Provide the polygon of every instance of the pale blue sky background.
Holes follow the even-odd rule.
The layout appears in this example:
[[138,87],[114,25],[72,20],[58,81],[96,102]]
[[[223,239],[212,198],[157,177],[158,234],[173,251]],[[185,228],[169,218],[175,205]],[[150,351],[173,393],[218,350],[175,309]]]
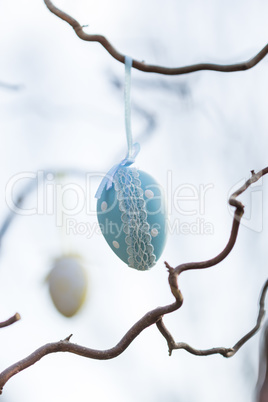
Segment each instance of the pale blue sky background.
[[[107,246],[102,236],[96,234],[89,239],[80,234],[62,238],[62,231],[55,227],[55,216],[17,217],[3,241],[0,258],[0,312],[2,320],[19,311],[23,319],[12,327],[1,330],[1,371],[45,343],[59,340],[72,333],[74,342],[93,348],[105,349],[114,346],[135,321],[150,309],[172,302],[163,261],[167,260],[171,265],[213,257],[221,251],[228,238],[233,217],[227,205],[227,197],[252,171],[267,166],[268,125],[267,104],[267,58],[252,70],[236,73],[199,72],[179,77],[166,77],[133,71],[132,99],[133,105],[132,121],[134,137],[141,139],[141,151],[137,159],[137,167],[151,174],[164,186],[171,207],[170,222],[186,223],[190,228],[198,227],[200,232],[185,234],[177,231],[169,235],[164,253],[155,267],[148,272],[137,272],[125,266]],[[68,25],[52,15],[41,1],[0,1],[0,82],[22,85],[18,92],[0,88],[0,133],[1,137],[0,216],[3,220],[8,210],[5,200],[5,188],[11,177],[17,173],[41,170],[74,169],[84,172],[105,172],[125,155],[126,145],[124,129],[123,95],[113,84],[113,79],[124,80],[124,66],[113,59],[100,45],[79,40]],[[121,357],[107,362],[89,360],[69,354],[55,354],[46,357],[34,366],[11,379],[4,389],[3,401],[16,402],[72,401],[151,402],[251,402],[257,377],[259,334],[247,344],[229,361],[219,356],[199,358],[177,350],[169,358],[165,341],[156,328],[151,327],[139,336]],[[268,5],[264,0],[240,1],[157,1],[111,1],[61,0],[56,3],[84,24],[88,24],[87,32],[104,34],[121,52],[148,63],[176,66],[206,61],[220,63],[238,62],[252,57],[266,44],[268,35],[267,19]],[[246,206],[246,213],[235,249],[223,263],[209,271],[184,273],[179,281],[185,303],[179,311],[165,318],[165,322],[177,341],[185,341],[198,348],[231,346],[255,324],[259,294],[267,275],[267,242],[268,236],[267,177],[241,197]],[[50,301],[45,280],[54,258],[69,249],[83,255],[89,278],[90,292],[83,310],[72,320],[60,316]],[[172,199],[177,188],[184,183],[198,189],[210,185],[202,210],[199,203],[179,204],[186,210],[197,210],[193,215],[186,216],[175,208]],[[92,201],[99,180],[94,180],[88,190],[82,177],[72,176],[63,180],[81,185]],[[78,222],[97,223],[95,214],[88,215],[83,211],[73,218]],[[150,116],[155,124],[154,130],[143,134],[148,122],[143,113]],[[204,234],[200,225],[201,221],[213,228],[211,236]],[[24,206],[31,208],[37,200],[34,192]]]

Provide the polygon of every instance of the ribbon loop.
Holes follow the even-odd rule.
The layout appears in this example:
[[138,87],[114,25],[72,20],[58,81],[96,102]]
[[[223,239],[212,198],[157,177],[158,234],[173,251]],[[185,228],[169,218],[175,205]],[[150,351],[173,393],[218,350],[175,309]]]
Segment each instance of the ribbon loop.
[[109,190],[112,186],[114,177],[118,170],[123,166],[128,166],[132,165],[135,161],[135,159],[140,150],[140,146],[139,143],[135,143],[133,146],[134,151],[131,157],[127,157],[122,160],[119,164],[113,166],[107,173],[103,178],[101,182],[95,195],[95,198],[99,199],[101,196],[104,189]]
[[138,143],[133,144],[131,126],[131,104],[130,100],[131,78],[131,74],[132,60],[129,56],[125,56],[125,76],[124,95],[125,117],[125,126],[127,141],[128,150],[127,155],[119,164],[113,166],[107,173],[103,178],[101,182],[95,195],[95,198],[99,199],[106,186],[107,191],[112,187],[113,181],[114,176],[121,166],[129,166],[135,162],[135,159],[140,150],[140,144]]

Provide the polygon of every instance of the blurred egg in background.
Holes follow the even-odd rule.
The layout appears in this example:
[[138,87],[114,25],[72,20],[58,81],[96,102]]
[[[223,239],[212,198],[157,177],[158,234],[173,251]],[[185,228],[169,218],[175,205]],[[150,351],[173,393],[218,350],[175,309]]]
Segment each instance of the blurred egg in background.
[[80,257],[68,255],[55,259],[53,267],[48,276],[49,291],[53,302],[58,311],[63,315],[67,317],[71,317],[77,313],[83,305],[86,297],[88,286],[88,279]]

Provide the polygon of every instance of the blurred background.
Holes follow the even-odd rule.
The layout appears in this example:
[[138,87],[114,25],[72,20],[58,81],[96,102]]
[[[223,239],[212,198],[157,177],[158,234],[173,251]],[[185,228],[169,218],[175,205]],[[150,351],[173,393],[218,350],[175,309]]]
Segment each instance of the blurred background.
[[[124,157],[126,152],[123,94],[124,66],[112,58],[99,43],[82,42],[67,24],[50,13],[42,1],[0,0],[0,132],[1,136],[0,215],[2,223],[9,213],[10,191],[16,196],[28,185],[38,180],[39,186],[33,188],[24,201],[23,208],[37,212],[15,216],[1,242],[0,259],[0,317],[2,321],[18,311],[23,316],[20,322],[1,330],[1,371],[46,343],[63,339],[71,333],[73,342],[93,348],[106,349],[115,345],[130,327],[150,309],[173,302],[163,262],[167,260],[172,265],[211,258],[223,249],[229,237],[232,221],[232,209],[228,207],[228,196],[248,178],[252,169],[259,170],[267,166],[268,126],[267,101],[267,57],[250,71],[229,73],[202,71],[183,76],[164,76],[132,70],[132,126],[134,139],[141,143],[141,151],[136,161],[137,167],[153,175],[165,189],[168,205],[169,233],[165,250],[157,265],[147,272],[139,272],[127,267],[111,250],[97,229],[95,192],[103,174]],[[181,402],[253,402],[258,370],[260,333],[251,340],[230,360],[219,356],[195,357],[182,350],[169,357],[166,342],[154,325],[142,333],[120,357],[110,361],[94,361],[70,354],[59,353],[47,356],[35,365],[12,378],[5,387],[2,400],[8,402],[80,401]],[[119,51],[149,64],[180,66],[201,62],[234,63],[252,58],[267,42],[268,32],[267,20],[268,4],[265,0],[211,1],[123,1],[57,0],[56,5],[87,26],[86,32],[104,34]],[[230,255],[218,266],[204,271],[183,273],[179,282],[184,299],[183,307],[163,320],[177,341],[184,341],[197,348],[230,347],[255,325],[260,291],[267,277],[268,205],[268,180],[266,176],[240,197],[246,208],[236,246]],[[83,308],[72,318],[65,318],[55,308],[49,295],[47,277],[56,258],[69,252],[81,255],[88,278],[88,293]],[[62,191],[64,185],[79,186],[79,201],[73,191]],[[71,221],[74,229],[67,231]],[[83,230],[86,223],[91,232]],[[62,226],[57,220],[63,215]]]

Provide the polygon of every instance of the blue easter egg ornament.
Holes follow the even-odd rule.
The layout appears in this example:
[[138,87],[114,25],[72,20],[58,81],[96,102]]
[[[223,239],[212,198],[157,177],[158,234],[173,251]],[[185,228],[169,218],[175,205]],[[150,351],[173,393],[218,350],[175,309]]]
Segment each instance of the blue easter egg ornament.
[[127,166],[121,166],[116,172],[113,177],[112,185],[109,189],[104,188],[97,202],[97,215],[100,228],[107,242],[116,255],[130,267],[139,270],[147,270],[151,268],[161,256],[166,242],[166,216],[165,201],[162,189],[152,176],[135,168]]

